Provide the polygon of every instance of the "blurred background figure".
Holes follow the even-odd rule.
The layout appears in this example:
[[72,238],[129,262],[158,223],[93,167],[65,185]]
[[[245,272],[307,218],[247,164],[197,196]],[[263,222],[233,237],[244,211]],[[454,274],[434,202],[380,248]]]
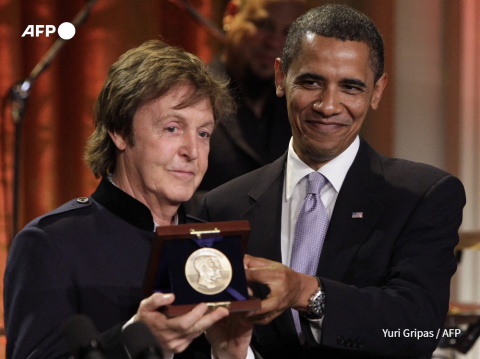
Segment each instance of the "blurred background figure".
[[210,63],[211,69],[220,76],[228,76],[231,80],[230,86],[238,106],[237,113],[221,119],[212,136],[208,170],[197,192],[191,201],[190,206],[193,211],[203,195],[208,191],[228,181],[271,162],[286,151],[291,135],[291,131],[287,115],[287,110],[284,98],[279,98],[275,95],[273,63],[281,54],[288,30],[293,21],[308,9],[307,0],[232,0],[227,4],[223,19],[223,27],[226,32],[224,51]]

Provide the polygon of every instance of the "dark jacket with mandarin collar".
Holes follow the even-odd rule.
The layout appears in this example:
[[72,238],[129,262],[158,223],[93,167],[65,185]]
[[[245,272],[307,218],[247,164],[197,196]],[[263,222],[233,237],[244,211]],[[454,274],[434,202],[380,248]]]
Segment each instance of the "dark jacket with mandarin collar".
[[[458,229],[461,224],[465,195],[461,182],[450,174],[430,166],[386,157],[378,154],[363,139],[357,155],[347,174],[337,199],[319,261],[317,274],[323,283],[326,294],[325,314],[320,345],[315,342],[307,326],[303,323],[307,336],[307,344],[300,348],[290,309],[286,311],[269,325],[256,327],[259,351],[265,359],[316,358],[430,357],[437,344],[437,333],[443,326],[448,308],[450,279],[456,269],[454,248],[458,241]],[[207,221],[250,220],[251,229],[248,252],[253,255],[281,262],[280,241],[282,194],[286,159],[286,154],[273,163],[230,182],[207,194],[202,204],[201,217]],[[403,330],[428,332],[430,338],[405,337]],[[385,335],[383,329],[401,330],[402,336],[391,338]],[[264,297],[269,293],[265,287],[257,286],[253,289],[257,296]],[[354,218],[353,212],[363,212],[363,218]]]
[[[90,317],[102,335],[109,358],[128,358],[120,340],[121,326],[135,314],[142,299],[142,285],[154,235],[154,223],[149,208],[116,187],[107,180],[103,179],[91,197],[72,200],[53,211],[32,221],[15,238],[9,253],[4,280],[5,321],[7,340],[7,358],[59,358],[68,357],[66,344],[61,332],[62,323],[73,314],[84,314]],[[180,209],[178,213],[180,223],[200,222],[194,218],[188,216]],[[187,357],[192,353],[188,350],[182,357]],[[210,348],[204,347],[208,354]],[[199,344],[200,350],[205,349]]]

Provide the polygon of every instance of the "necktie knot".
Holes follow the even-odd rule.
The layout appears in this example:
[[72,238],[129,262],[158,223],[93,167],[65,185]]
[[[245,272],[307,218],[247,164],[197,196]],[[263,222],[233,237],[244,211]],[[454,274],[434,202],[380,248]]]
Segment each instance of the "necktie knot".
[[319,194],[321,190],[326,183],[326,179],[323,175],[316,171],[311,173],[308,176],[308,180],[307,193],[310,194]]

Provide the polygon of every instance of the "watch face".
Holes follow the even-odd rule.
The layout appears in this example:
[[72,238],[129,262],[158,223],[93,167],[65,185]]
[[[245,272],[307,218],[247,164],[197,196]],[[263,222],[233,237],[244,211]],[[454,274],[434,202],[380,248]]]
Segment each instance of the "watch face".
[[324,313],[325,295],[321,290],[318,290],[311,299],[310,308],[311,315],[312,314],[316,316],[320,319],[322,318]]
[[320,303],[315,303],[312,307],[312,313],[318,316],[322,314],[323,313],[322,308]]

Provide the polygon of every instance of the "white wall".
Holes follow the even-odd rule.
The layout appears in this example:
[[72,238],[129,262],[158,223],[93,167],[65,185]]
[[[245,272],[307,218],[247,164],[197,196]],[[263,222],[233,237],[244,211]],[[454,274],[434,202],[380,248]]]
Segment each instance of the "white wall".
[[446,161],[444,154],[445,142],[445,114],[443,97],[442,58],[442,39],[439,35],[442,31],[442,11],[441,0],[396,0],[395,11],[395,82],[394,86],[395,96],[394,156],[430,164],[445,169]]
[[[394,156],[431,164],[437,167],[446,168],[446,106],[443,78],[445,64],[442,60],[444,51],[442,34],[445,30],[443,7],[445,0],[396,0],[395,19],[395,73],[396,77],[395,92],[395,137]],[[458,120],[460,152],[459,156],[460,178],[465,185],[467,199],[461,231],[480,230],[480,49],[479,32],[480,3],[476,0],[455,0],[461,2],[463,21],[461,31],[462,53],[458,54],[461,62],[461,114]],[[473,303],[480,303],[480,250],[465,250],[459,267],[452,284],[451,301]],[[480,358],[480,339],[466,357],[452,351],[441,352],[448,357],[475,359]]]

